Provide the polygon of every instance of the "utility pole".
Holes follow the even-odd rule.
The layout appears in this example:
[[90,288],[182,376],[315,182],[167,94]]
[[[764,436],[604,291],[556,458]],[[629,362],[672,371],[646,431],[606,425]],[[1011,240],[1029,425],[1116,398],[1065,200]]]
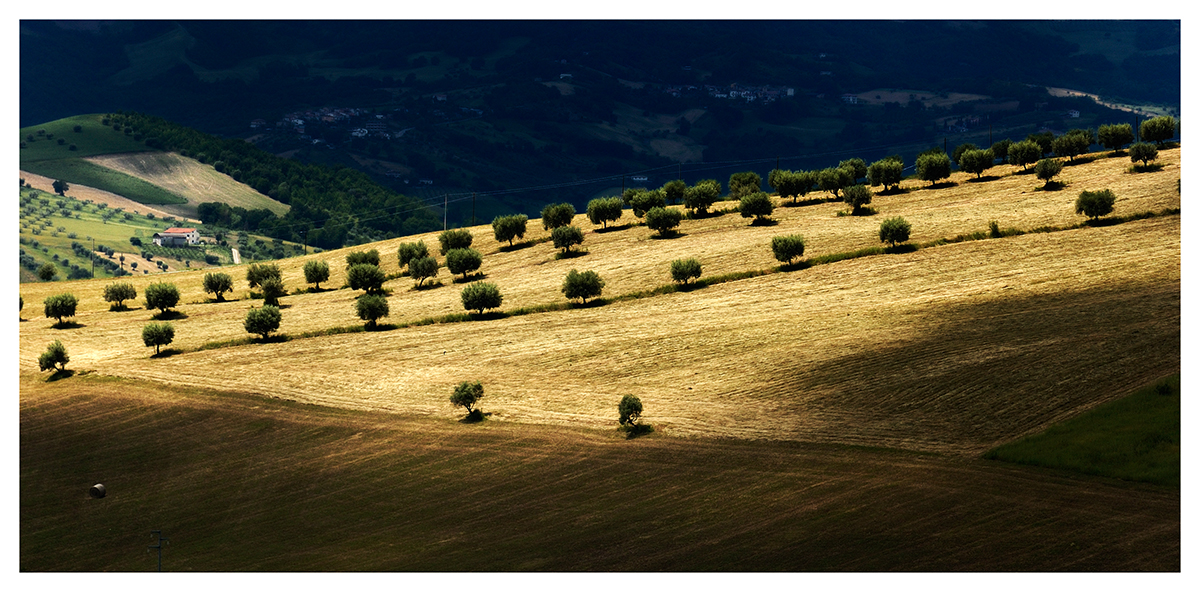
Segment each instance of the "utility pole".
[[475,212],[475,200],[476,194],[474,191],[472,194],[472,225],[473,227],[476,223]]
[[92,267],[91,275],[94,280],[95,276],[95,248],[94,237],[90,237],[92,244],[92,249],[90,255],[91,262],[92,264],[91,269]]
[[448,194],[444,194],[444,210],[443,231],[447,230],[447,224],[448,202]]
[[307,252],[306,237],[306,230],[302,229],[300,232],[302,236],[302,241],[304,246],[303,249],[303,253],[305,256]]
[[158,558],[158,571],[162,572],[162,557],[161,553],[164,542],[169,542],[169,539],[163,538],[161,530],[152,530],[152,537],[157,537],[156,544],[148,546],[148,550],[157,550]]

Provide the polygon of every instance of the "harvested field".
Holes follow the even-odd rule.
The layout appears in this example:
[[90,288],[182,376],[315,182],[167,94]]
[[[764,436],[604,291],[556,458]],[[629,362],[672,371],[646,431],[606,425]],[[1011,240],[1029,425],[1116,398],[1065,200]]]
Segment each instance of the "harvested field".
[[[66,344],[76,368],[179,385],[195,384],[332,406],[441,417],[457,416],[447,399],[454,383],[471,378],[487,385],[483,406],[497,421],[607,428],[615,424],[615,404],[626,392],[641,396],[648,420],[670,435],[847,443],[969,455],[1042,428],[1180,368],[1180,218],[1169,216],[1108,226],[952,244],[904,254],[876,256],[736,281],[687,292],[542,314],[194,351],[205,343],[247,337],[240,321],[254,300],[202,305],[201,273],[174,274],[184,297],[174,345],[188,352],[154,360],[138,338],[149,311],[110,313],[99,296],[105,281],[73,282],[70,288],[82,299],[77,329],[52,329],[48,319],[33,318],[21,324],[20,368],[33,372],[38,354],[56,337]],[[599,232],[579,216],[588,255],[556,261],[549,242],[501,252],[487,226],[473,229],[487,279],[500,285],[506,310],[564,300],[558,288],[568,269],[595,270],[607,281],[606,297],[667,284],[670,260],[697,255],[707,276],[772,267],[770,237],[798,232],[808,237],[808,257],[878,245],[877,226],[883,218],[901,214],[914,224],[914,240],[922,242],[986,229],[989,220],[1021,229],[1077,223],[1073,201],[1082,189],[1111,188],[1119,197],[1116,215],[1178,207],[1178,149],[1163,151],[1164,171],[1128,175],[1128,160],[1103,158],[1069,167],[1063,173],[1067,191],[1033,191],[1040,183],[1028,175],[1009,175],[977,184],[956,175],[957,186],[876,197],[877,216],[837,217],[840,203],[776,209],[777,226],[752,227],[735,214],[684,222],[680,238],[656,239],[642,226]],[[282,332],[292,334],[362,323],[354,315],[352,290],[285,296]],[[462,311],[458,285],[442,269],[440,287],[413,292],[408,277],[388,282],[393,324]],[[61,283],[21,286],[31,314],[45,295],[66,289]],[[303,286],[303,257],[281,262],[288,288]],[[340,251],[310,256],[330,260],[333,287],[344,282],[344,252]],[[395,246],[412,237],[371,245],[380,250],[386,272],[396,273]],[[245,294],[244,267],[231,267],[238,297]],[[548,234],[532,220],[528,239]],[[420,238],[435,248],[435,234]]]
[[[67,192],[70,197],[83,201],[89,200],[96,204],[103,203],[114,208],[121,208],[126,211],[141,215],[152,214],[165,218],[179,215],[168,211],[164,206],[148,206],[113,193],[87,186],[72,184]],[[34,188],[52,195],[54,194],[53,186],[54,180],[49,178],[22,170],[19,175]],[[198,219],[184,217],[182,221],[200,223]]]

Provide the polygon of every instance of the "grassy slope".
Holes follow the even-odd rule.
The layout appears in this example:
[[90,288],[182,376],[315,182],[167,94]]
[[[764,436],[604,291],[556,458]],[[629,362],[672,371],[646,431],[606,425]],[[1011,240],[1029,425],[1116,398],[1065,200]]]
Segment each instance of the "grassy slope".
[[[987,453],[986,458],[1039,466],[1057,468],[1176,487],[1180,486],[1180,404],[1179,375],[1146,387],[1129,396],[1098,407],[1086,413],[1054,426],[1045,432],[997,448]],[[1165,392],[1158,392],[1159,385],[1165,385]]]
[[[49,382],[27,377],[21,383],[20,569],[24,571],[153,571],[156,558],[144,551],[152,529],[171,539],[162,556],[165,571],[584,571],[713,571],[1180,570],[1179,492],[1043,474],[982,461],[835,446],[645,437],[627,441],[614,431],[544,428],[493,421],[477,424],[331,409],[91,375]],[[106,485],[108,497],[92,501],[85,492],[94,482]]]

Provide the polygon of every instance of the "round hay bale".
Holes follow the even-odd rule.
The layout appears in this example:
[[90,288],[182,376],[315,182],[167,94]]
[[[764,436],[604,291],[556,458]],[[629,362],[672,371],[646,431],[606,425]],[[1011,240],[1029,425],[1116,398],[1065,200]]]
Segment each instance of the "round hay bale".
[[106,487],[102,484],[94,484],[89,490],[89,494],[92,498],[97,499],[104,498],[106,494]]

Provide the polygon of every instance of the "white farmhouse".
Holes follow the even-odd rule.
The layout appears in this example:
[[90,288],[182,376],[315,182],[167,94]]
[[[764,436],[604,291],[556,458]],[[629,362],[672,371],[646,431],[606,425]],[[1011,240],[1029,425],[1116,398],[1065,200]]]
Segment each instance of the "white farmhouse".
[[173,227],[154,234],[152,238],[154,244],[161,246],[179,246],[195,244],[199,242],[199,232],[194,228]]

